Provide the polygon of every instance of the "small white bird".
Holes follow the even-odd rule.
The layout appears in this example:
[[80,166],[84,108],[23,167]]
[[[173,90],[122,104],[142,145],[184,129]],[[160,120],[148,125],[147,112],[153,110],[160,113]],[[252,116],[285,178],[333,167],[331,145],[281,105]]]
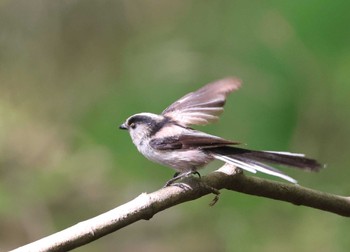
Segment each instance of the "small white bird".
[[322,166],[315,160],[307,158],[302,154],[298,154],[286,152],[260,151],[250,150],[234,147],[238,142],[231,141],[190,128],[191,125],[205,125],[217,121],[222,112],[228,94],[238,89],[241,85],[241,80],[232,77],[219,80],[206,85],[197,91],[190,93],[181,98],[172,104],[159,115],[150,113],[140,113],[129,117],[119,128],[128,130],[132,140],[137,148],[144,156],[150,160],[172,168],[176,170],[174,177],[166,183],[166,187],[178,179],[195,173],[200,174],[196,171],[215,159],[220,160],[233,165],[247,171],[254,173],[258,171],[282,178],[293,183],[297,183],[296,180],[284,174],[280,171],[266,164],[266,163],[284,165],[312,171],[318,171]]

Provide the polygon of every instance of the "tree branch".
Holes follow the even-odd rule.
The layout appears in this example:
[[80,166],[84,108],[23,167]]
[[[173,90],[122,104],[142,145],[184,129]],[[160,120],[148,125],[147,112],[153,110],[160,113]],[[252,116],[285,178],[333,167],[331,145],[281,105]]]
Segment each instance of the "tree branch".
[[289,202],[293,204],[306,206],[334,213],[343,216],[350,217],[350,198],[317,191],[293,184],[286,184],[254,177],[246,176],[238,170],[229,165],[225,165],[221,168],[200,179],[194,178],[188,178],[183,180],[186,184],[181,183],[182,186],[170,186],[149,194],[143,193],[133,200],[112,210],[93,218],[79,223],[71,227],[14,250],[12,250],[17,252],[30,251],[67,251],[91,242],[97,239],[142,219],[147,220],[151,219],[155,214],[163,210],[184,202],[196,199],[208,194],[217,192],[217,190],[224,189],[235,191],[247,194],[269,198],[277,200]]

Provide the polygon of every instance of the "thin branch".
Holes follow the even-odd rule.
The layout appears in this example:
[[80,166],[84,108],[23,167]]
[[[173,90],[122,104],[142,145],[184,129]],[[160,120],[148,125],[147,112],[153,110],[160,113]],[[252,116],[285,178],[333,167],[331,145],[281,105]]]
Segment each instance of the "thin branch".
[[225,165],[217,171],[205,176],[200,179],[190,178],[184,180],[185,184],[180,184],[183,186],[170,186],[149,194],[143,193],[133,200],[112,210],[93,218],[79,223],[71,227],[14,250],[12,250],[17,252],[30,251],[67,251],[91,242],[133,223],[140,220],[149,220],[157,213],[163,210],[184,202],[196,199],[208,194],[217,192],[217,190],[224,189],[235,191],[247,194],[269,198],[277,200],[289,202],[293,204],[306,206],[334,213],[343,216],[350,217],[350,198],[317,191],[293,184],[286,184],[254,177],[246,176],[231,167]]

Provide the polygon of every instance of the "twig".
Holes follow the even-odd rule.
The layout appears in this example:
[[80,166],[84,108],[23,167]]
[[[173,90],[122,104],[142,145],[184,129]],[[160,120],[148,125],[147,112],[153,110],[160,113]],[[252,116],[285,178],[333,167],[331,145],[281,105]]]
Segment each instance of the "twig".
[[219,170],[201,178],[202,179],[192,178],[185,179],[186,186],[170,186],[149,194],[143,193],[133,200],[112,210],[93,218],[79,223],[62,231],[56,233],[24,246],[13,250],[17,252],[30,251],[67,251],[78,247],[84,245],[142,219],[147,220],[151,219],[155,214],[163,210],[184,202],[196,199],[208,194],[213,193],[217,194],[217,190],[226,189],[252,195],[259,196],[292,203],[293,204],[306,206],[326,211],[340,215],[350,217],[350,198],[317,191],[293,184],[286,184],[254,177],[246,176],[242,173],[237,173],[238,169],[233,169],[225,165]]

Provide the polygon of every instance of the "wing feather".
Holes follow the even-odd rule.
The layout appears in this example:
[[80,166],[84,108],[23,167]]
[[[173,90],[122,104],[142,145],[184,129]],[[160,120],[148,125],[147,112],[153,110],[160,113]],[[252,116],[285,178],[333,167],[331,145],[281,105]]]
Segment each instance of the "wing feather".
[[162,138],[155,138],[150,141],[150,146],[155,149],[160,150],[188,149],[199,148],[203,149],[230,145],[239,144],[238,142],[229,141],[219,137],[197,131],[194,131],[190,134],[182,134],[174,136]]
[[223,107],[226,101],[226,97],[232,92],[236,90],[240,87],[241,83],[239,79],[232,77],[222,79],[206,85],[198,90],[184,96],[172,104],[162,112],[162,115],[170,118],[183,126],[198,125],[205,125],[216,121],[219,119],[219,115],[223,112]]

